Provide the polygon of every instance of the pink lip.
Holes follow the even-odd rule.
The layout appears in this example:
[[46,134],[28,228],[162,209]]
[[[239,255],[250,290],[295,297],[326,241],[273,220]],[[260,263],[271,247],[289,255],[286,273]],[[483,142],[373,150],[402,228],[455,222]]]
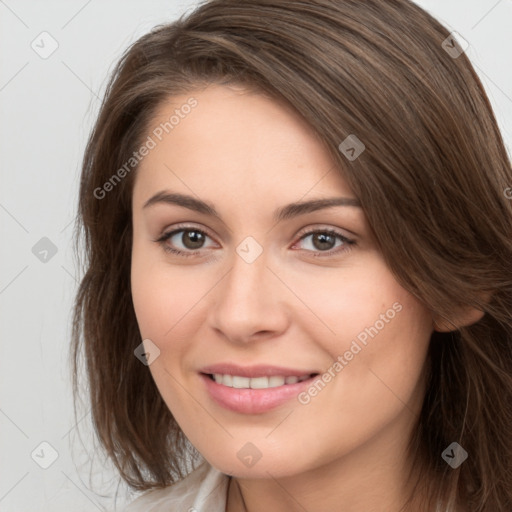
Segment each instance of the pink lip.
[[[217,365],[205,368],[201,371],[200,376],[211,399],[221,406],[232,411],[245,414],[258,414],[266,412],[279,406],[298,395],[304,389],[311,385],[312,381],[318,377],[317,372],[312,371],[294,370],[284,368],[264,366],[240,367],[229,364]],[[217,383],[208,376],[214,373],[236,375],[248,377],[273,376],[301,376],[315,373],[315,376],[300,382],[266,389],[236,389]]]

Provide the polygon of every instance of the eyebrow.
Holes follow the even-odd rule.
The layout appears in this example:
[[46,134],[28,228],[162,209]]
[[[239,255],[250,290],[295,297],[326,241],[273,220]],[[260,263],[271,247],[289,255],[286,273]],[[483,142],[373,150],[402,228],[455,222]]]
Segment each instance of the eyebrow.
[[[274,221],[278,222],[323,209],[339,206],[348,206],[362,208],[361,203],[356,198],[338,197],[321,198],[308,201],[291,203],[277,209],[274,213],[273,217]],[[220,215],[212,204],[200,200],[188,195],[177,193],[173,193],[166,191],[160,191],[145,202],[143,208],[158,204],[167,204],[176,205],[207,215],[215,217],[222,220]]]

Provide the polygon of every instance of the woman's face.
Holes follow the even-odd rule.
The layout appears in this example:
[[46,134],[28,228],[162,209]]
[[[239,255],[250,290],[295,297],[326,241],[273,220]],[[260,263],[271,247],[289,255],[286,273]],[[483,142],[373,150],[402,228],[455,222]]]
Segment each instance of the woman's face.
[[[267,478],[302,473],[344,460],[357,452],[375,460],[392,450],[401,451],[423,402],[425,360],[433,324],[428,310],[395,281],[375,244],[364,214],[327,152],[311,130],[292,110],[263,96],[233,87],[215,85],[174,98],[161,107],[147,134],[152,141],[138,168],[133,195],[133,245],[131,283],[135,310],[145,348],[151,355],[149,369],[162,396],[186,436],[208,461],[223,472],[246,478]],[[334,198],[347,198],[347,203],[324,208],[287,206]],[[186,203],[177,204],[171,194],[186,196]],[[206,202],[218,215],[198,206],[199,202]],[[165,248],[183,251],[185,255],[168,252]],[[155,241],[174,231],[167,240]]]

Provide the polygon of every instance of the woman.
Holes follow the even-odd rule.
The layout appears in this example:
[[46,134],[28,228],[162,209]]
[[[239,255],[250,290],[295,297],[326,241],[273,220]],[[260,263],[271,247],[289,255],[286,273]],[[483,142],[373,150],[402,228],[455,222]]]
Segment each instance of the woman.
[[212,0],[172,24],[158,27],[135,43],[117,64],[85,153],[81,180],[79,218],[86,244],[86,271],[77,297],[74,324],[75,393],[80,350],[84,351],[94,424],[104,448],[133,490],[150,490],[127,508],[127,512],[175,510],[228,511],[506,511],[512,508],[512,399],[512,204],[507,193],[512,185],[512,169],[487,96],[461,46],[443,26],[409,0],[365,1]]

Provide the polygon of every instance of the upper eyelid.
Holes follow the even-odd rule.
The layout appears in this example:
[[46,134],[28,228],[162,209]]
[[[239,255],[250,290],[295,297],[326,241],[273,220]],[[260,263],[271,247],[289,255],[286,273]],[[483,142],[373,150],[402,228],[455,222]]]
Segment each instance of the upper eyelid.
[[215,238],[208,229],[202,226],[198,227],[199,226],[183,225],[179,224],[170,229],[165,229],[162,233],[158,238],[160,239],[166,237],[166,238],[176,234],[182,231],[195,230],[203,232],[209,237],[213,240],[215,240]]
[[331,231],[348,239],[356,240],[356,235],[346,229],[342,228],[318,224],[313,224],[313,225],[303,228],[298,232],[297,237],[302,237],[303,235],[310,234],[317,231],[320,232],[327,231]]

